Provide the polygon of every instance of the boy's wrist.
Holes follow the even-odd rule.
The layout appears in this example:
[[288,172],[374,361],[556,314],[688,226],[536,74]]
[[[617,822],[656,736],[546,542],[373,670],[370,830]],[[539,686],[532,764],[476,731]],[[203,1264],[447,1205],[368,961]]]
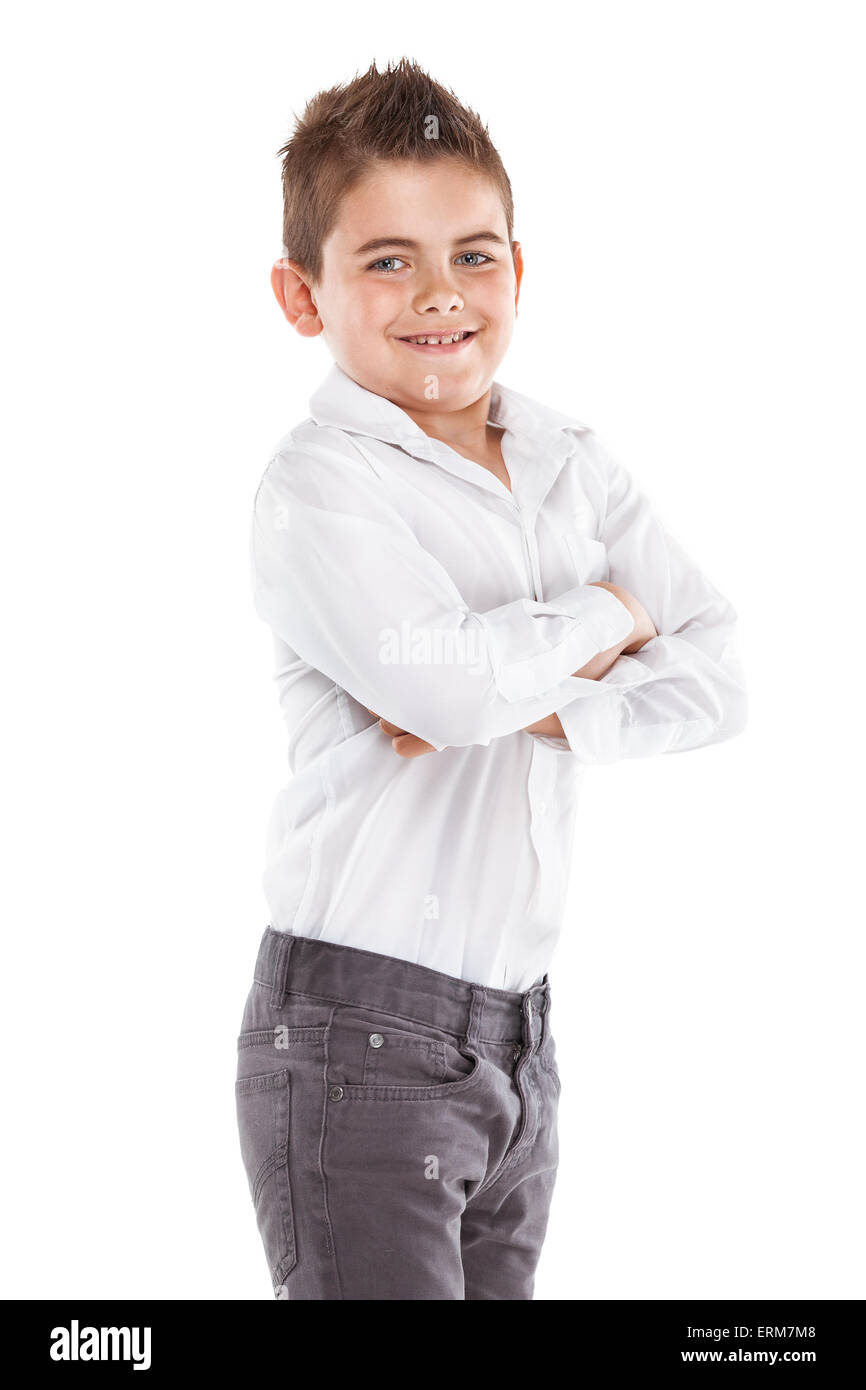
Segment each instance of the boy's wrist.
[[565,738],[565,734],[558,714],[554,712],[525,728],[525,732],[553,737]]
[[635,626],[633,631],[626,640],[625,644],[620,646],[620,654],[632,654],[658,635],[657,631],[645,607],[635,595],[624,587],[607,581],[594,581],[594,586],[608,589],[627,609],[633,618]]

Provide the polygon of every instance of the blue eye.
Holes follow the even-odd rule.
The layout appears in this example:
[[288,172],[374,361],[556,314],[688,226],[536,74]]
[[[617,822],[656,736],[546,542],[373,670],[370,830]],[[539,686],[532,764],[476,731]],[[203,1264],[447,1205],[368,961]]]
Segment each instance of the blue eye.
[[[368,269],[382,275],[387,275],[395,273],[395,268],[407,265],[402,259],[394,256],[389,256],[380,259],[370,265]],[[476,268],[485,262],[492,261],[493,257],[487,254],[474,251],[462,253],[456,260],[464,261],[466,257],[476,257],[474,261],[468,264],[466,268]]]

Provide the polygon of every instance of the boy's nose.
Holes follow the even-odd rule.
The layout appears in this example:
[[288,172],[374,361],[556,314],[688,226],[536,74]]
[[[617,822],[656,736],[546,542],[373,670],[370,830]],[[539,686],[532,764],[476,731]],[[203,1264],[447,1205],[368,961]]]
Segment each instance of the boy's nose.
[[417,293],[413,301],[413,308],[420,313],[436,312],[443,315],[453,309],[462,310],[464,306],[464,300],[456,286],[448,284],[444,279],[434,281],[432,277]]

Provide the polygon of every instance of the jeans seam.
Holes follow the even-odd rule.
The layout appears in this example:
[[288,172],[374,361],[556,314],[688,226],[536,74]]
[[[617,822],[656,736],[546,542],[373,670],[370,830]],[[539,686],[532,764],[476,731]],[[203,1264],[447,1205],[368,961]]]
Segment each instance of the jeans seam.
[[324,1059],[322,1101],[322,1119],[317,1159],[322,1188],[326,1251],[331,1257],[339,1298],[343,1299],[343,1291],[328,1202],[328,1185],[324,1162],[324,1147],[326,1134],[329,1100],[328,1070],[330,1063],[329,1048],[333,1018],[336,1011],[335,1006],[331,1012],[324,1039]]

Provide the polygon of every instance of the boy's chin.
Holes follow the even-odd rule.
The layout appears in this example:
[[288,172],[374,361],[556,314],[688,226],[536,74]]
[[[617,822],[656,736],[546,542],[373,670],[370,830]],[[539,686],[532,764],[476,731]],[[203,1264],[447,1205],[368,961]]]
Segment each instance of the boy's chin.
[[448,409],[458,409],[475,400],[487,386],[480,381],[477,362],[472,370],[457,370],[452,366],[439,366],[433,361],[411,363],[395,371],[393,360],[380,369],[369,361],[338,362],[342,369],[357,382],[372,392],[400,404],[408,404],[431,408],[438,404]]
[[462,381],[447,381],[431,367],[416,381],[409,374],[396,380],[391,380],[377,392],[405,408],[433,411],[455,411],[464,409],[475,402],[485,392],[488,383],[478,382],[476,373]]

